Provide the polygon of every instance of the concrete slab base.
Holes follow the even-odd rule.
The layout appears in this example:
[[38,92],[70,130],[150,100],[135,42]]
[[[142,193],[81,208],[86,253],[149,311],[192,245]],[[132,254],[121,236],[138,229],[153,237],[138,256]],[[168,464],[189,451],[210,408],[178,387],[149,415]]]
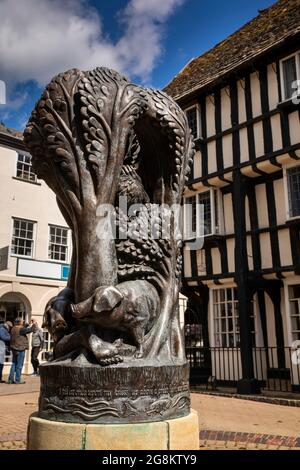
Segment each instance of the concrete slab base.
[[195,450],[199,449],[199,431],[198,414],[192,410],[188,416],[180,418],[158,422],[139,423],[129,424],[81,424],[58,422],[42,419],[32,415],[29,420],[27,440],[27,449],[30,450]]

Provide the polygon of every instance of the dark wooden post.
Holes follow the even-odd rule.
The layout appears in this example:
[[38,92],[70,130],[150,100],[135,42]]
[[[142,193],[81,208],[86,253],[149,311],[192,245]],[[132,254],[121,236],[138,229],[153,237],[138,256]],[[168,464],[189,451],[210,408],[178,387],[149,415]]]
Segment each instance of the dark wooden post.
[[283,284],[282,281],[270,281],[269,286],[266,290],[273,304],[274,311],[275,329],[276,335],[277,353],[278,369],[285,369],[286,365],[285,358],[284,342],[283,323],[281,311],[281,288]]
[[242,379],[238,381],[237,389],[238,393],[245,394],[260,393],[259,383],[254,376],[254,369],[252,349],[251,314],[251,291],[248,276],[247,241],[246,236],[245,203],[247,185],[247,180],[238,169],[233,172],[233,208],[235,235],[235,280],[237,287],[237,293],[240,329],[240,343],[242,370]]

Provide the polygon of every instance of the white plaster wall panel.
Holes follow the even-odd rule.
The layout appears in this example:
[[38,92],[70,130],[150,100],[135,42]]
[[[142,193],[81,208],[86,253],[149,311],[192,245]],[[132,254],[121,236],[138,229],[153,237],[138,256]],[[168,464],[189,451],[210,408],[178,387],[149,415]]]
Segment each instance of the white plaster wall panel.
[[232,166],[233,164],[233,159],[232,140],[232,134],[228,134],[224,136],[223,136],[222,140],[223,154],[223,158],[224,168],[227,168]]
[[253,117],[256,117],[262,114],[261,107],[260,86],[259,78],[257,73],[255,72],[250,75],[251,96]]
[[240,159],[241,163],[249,161],[249,150],[248,139],[247,128],[243,128],[239,130],[240,142]]
[[235,240],[233,239],[227,239],[226,242],[227,248],[228,266],[229,272],[234,272],[235,270],[235,261],[234,254]]
[[245,85],[244,80],[240,80],[237,82],[238,100],[238,107],[239,123],[243,123],[247,121],[246,115],[246,111],[245,92]]
[[231,104],[229,87],[228,87],[221,89],[221,117],[222,129],[223,131],[228,129],[232,127],[231,122]]
[[214,275],[221,274],[222,270],[221,267],[221,263],[220,252],[218,248],[213,248],[211,249],[212,263],[213,273]]
[[274,193],[275,199],[276,213],[277,223],[278,225],[285,224],[286,220],[286,204],[284,190],[284,186],[283,179],[279,179],[274,181]]
[[206,111],[207,137],[209,137],[215,135],[216,131],[215,124],[215,114],[214,97],[209,95],[206,99]]
[[193,167],[193,175],[189,175],[196,179],[202,176],[201,167],[201,159],[202,157],[200,151],[197,151],[195,154],[194,158]]
[[277,114],[271,117],[272,142],[273,140],[273,150],[274,152],[282,149],[282,140],[281,127],[280,116],[281,115]]
[[197,265],[198,275],[200,276],[204,276],[207,274],[206,271],[205,250],[198,250],[197,253]]
[[223,198],[224,218],[225,232],[226,234],[230,234],[234,233],[234,225],[233,214],[232,201],[232,197],[231,193],[227,193],[229,194],[224,194]]
[[184,276],[187,277],[191,277],[191,263],[190,250],[185,247],[183,251],[184,270]]
[[299,144],[300,138],[300,122],[299,113],[300,112],[296,111],[290,114],[289,115],[289,121],[290,137],[291,145]]
[[268,90],[269,106],[270,110],[276,109],[277,106],[279,101],[278,90],[278,83],[276,71],[276,65],[277,64],[273,63],[268,65],[267,70]]
[[270,237],[269,233],[261,233],[259,236],[261,253],[262,269],[267,269],[272,267],[272,259],[271,244]]
[[259,228],[263,228],[268,226],[269,224],[268,214],[268,210],[266,194],[266,185],[264,184],[260,184],[255,186],[255,189],[257,205],[258,218]]
[[207,143],[208,167],[208,173],[213,173],[217,171],[216,152],[216,145],[215,141],[214,141]]
[[255,152],[256,158],[260,157],[264,155],[264,139],[262,122],[258,122],[253,125],[254,134],[255,146]]
[[291,245],[289,231],[288,229],[283,229],[278,231],[279,246],[281,267],[282,266],[289,266],[293,265],[292,255],[291,250]]

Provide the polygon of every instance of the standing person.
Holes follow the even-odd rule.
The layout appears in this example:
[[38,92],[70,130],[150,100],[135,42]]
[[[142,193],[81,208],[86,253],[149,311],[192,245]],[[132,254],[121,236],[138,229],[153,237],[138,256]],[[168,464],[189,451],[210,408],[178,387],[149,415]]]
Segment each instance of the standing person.
[[25,382],[21,382],[21,375],[24,362],[25,355],[25,351],[29,349],[29,342],[27,336],[27,334],[31,333],[37,329],[35,323],[30,326],[25,324],[22,318],[17,318],[15,321],[15,325],[11,331],[11,339],[10,346],[12,351],[13,357],[11,368],[8,380],[8,384],[24,384]]
[[5,359],[6,344],[10,341],[11,336],[10,335],[10,331],[13,326],[11,322],[8,321],[0,325],[0,383],[4,383],[6,381],[2,380],[2,376]]
[[33,375],[39,375],[38,369],[39,367],[39,363],[38,356],[40,352],[43,348],[44,341],[43,334],[43,330],[38,326],[37,322],[32,320],[32,324],[36,325],[36,329],[32,334],[32,341],[31,360],[32,366],[34,370]]

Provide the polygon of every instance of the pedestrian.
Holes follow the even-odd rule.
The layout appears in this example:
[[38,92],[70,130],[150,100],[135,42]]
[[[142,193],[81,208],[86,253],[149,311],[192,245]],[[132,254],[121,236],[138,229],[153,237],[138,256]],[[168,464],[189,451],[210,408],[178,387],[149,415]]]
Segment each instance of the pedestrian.
[[32,334],[32,341],[31,346],[32,344],[31,357],[31,361],[33,369],[34,370],[33,375],[39,375],[39,363],[38,356],[40,352],[43,348],[44,340],[43,335],[43,331],[38,325],[36,321],[32,320],[32,324],[35,324],[36,328],[36,329]]
[[7,344],[9,343],[11,337],[10,335],[10,331],[13,326],[12,322],[7,321],[7,322],[0,324],[0,383],[4,383],[5,382],[2,378],[3,371],[5,360],[5,356]]
[[29,342],[27,336],[27,334],[34,332],[36,330],[36,326],[34,323],[30,326],[24,322],[22,318],[17,318],[15,321],[15,325],[11,331],[11,338],[10,345],[13,357],[12,359],[12,363],[8,380],[7,384],[24,384],[25,382],[21,380],[22,369],[23,367],[25,355],[25,351],[29,349]]

